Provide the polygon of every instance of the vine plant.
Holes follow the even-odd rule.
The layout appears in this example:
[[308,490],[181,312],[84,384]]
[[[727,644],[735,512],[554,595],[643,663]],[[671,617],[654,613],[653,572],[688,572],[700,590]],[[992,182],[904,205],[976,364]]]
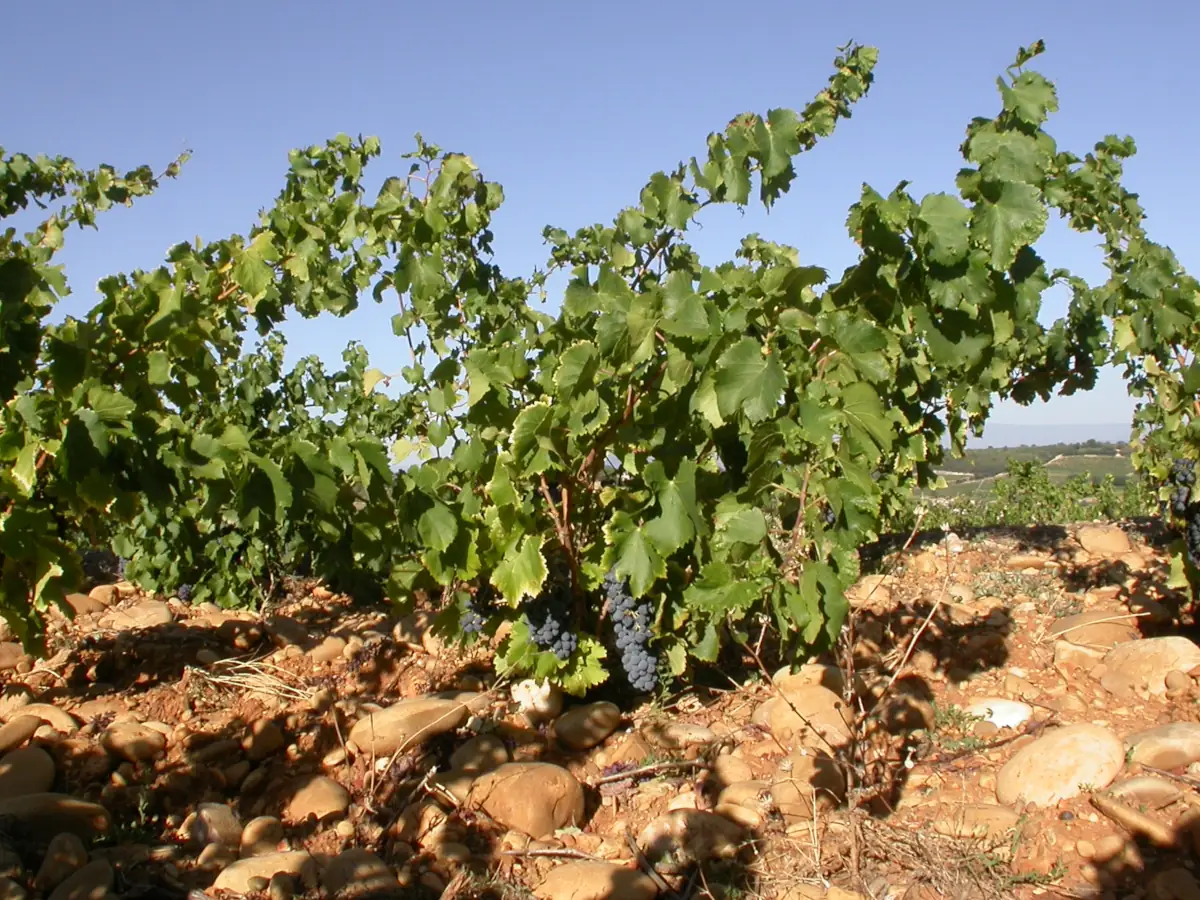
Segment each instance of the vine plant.
[[[857,552],[918,487],[933,484],[947,433],[956,453],[1001,397],[1024,402],[1091,387],[1110,350],[1106,318],[1116,316],[1119,353],[1147,297],[1181,289],[1183,275],[1161,261],[1162,249],[1132,238],[1137,207],[1116,179],[1131,142],[1108,138],[1085,160],[1061,151],[1043,127],[1058,105],[1052,84],[1025,66],[1043,49],[1036,43],[999,80],[1000,112],[969,123],[954,191],[913,197],[903,182],[885,195],[866,185],[845,222],[860,258],[836,278],[791,247],[748,234],[732,260],[706,265],[686,239],[710,205],[776,204],[797,177],[797,158],[831,133],[871,88],[877,51],[854,44],[840,50],[827,86],[804,108],[741,114],[708,138],[703,154],[651,177],[638,198],[605,226],[545,229],[549,264],[526,279],[505,276],[491,261],[491,217],[504,198],[467,157],[418,140],[407,176],[388,179],[370,203],[361,178],[379,142],[345,137],[293,154],[284,190],[246,237],[172,248],[163,267],[104,280],[99,303],[85,319],[44,324],[61,280],[48,263],[70,212],[57,213],[22,242],[7,234],[0,258],[7,354],[0,358],[5,404],[0,436],[4,615],[34,643],[45,607],[78,582],[67,539],[77,525],[130,558],[129,575],[154,591],[187,585],[226,604],[253,602],[276,575],[301,565],[356,592],[375,584],[401,603],[423,590],[444,599],[441,627],[461,636],[513,623],[497,661],[501,670],[549,678],[578,694],[611,677],[611,631],[630,637],[623,616],[635,605],[669,676],[715,658],[725,638],[741,639],[746,616],[766,612],[799,651],[835,641],[848,608],[842,592],[858,575]],[[352,345],[343,372],[328,374],[311,358],[285,374],[278,328],[288,315],[350,314],[364,294],[397,307],[392,323],[410,358],[401,372],[385,376]],[[72,197],[81,222],[114,190],[118,199],[154,188],[150,175],[79,174],[67,161],[37,163],[46,174],[30,179],[21,156],[4,159],[5,216],[35,196]],[[1043,260],[1035,248],[1052,211],[1101,236],[1119,280],[1097,288]],[[1057,283],[1073,292],[1068,314],[1047,329],[1038,322],[1044,292]],[[573,638],[550,647],[540,608],[553,599]],[[557,271],[569,280],[555,316],[531,303]],[[260,354],[242,358],[250,326],[263,338]],[[1132,290],[1143,267],[1157,273]]]

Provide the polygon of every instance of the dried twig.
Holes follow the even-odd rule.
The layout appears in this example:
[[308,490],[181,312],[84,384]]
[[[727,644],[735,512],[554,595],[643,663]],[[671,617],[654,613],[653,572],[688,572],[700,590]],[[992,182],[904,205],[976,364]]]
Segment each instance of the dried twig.
[[549,848],[541,849],[513,849],[500,851],[499,855],[526,858],[534,858],[538,857],[549,858],[561,858],[601,862],[605,861],[600,857],[572,848],[563,848],[559,849]]
[[640,848],[629,829],[625,829],[625,838],[627,845],[633,854],[641,870],[654,881],[660,893],[671,896],[673,892],[667,882],[661,877]]
[[264,661],[248,659],[223,659],[213,664],[211,668],[188,667],[188,671],[194,676],[212,685],[262,694],[293,700],[308,700],[309,692],[289,684],[278,677],[268,673],[265,669],[274,669],[283,673],[287,671]]
[[1142,768],[1148,772],[1174,780],[1191,788],[1200,789],[1200,779],[1185,775],[1173,773],[1169,771],[1144,764],[1142,764]]
[[639,777],[677,769],[707,769],[711,767],[707,762],[700,760],[672,760],[643,766],[635,769],[601,777],[590,783],[592,787],[598,787],[605,784],[614,783]]

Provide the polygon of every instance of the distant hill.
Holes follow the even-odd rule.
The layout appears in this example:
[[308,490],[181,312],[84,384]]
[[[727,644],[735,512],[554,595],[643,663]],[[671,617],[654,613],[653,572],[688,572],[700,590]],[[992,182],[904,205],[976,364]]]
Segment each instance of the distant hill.
[[952,495],[987,488],[998,478],[1005,478],[1010,461],[1036,461],[1045,465],[1052,481],[1064,481],[1079,475],[1089,475],[1094,481],[1110,474],[1118,485],[1124,485],[1134,473],[1129,457],[1130,447],[1126,442],[1103,442],[1093,438],[1079,442],[1009,447],[970,446],[962,459],[947,458],[938,469],[939,474],[946,479],[947,487],[934,493],[938,495]]
[[968,440],[968,448],[1037,447],[1053,445],[1082,443],[1091,440],[1106,443],[1123,443],[1129,440],[1131,430],[1129,422],[1101,424],[1046,424],[1034,425],[1026,424],[988,423],[982,438]]

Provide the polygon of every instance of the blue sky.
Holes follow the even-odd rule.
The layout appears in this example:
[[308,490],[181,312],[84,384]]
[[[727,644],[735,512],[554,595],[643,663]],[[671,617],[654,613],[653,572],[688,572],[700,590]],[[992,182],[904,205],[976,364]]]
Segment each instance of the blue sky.
[[[86,165],[163,166],[186,148],[195,154],[181,175],[144,203],[103,216],[99,232],[72,232],[62,257],[75,292],[62,311],[80,314],[93,302],[95,282],[107,273],[157,265],[171,243],[246,231],[282,186],[288,149],[321,142],[339,132],[380,136],[385,154],[374,165],[372,182],[401,171],[414,134],[472,156],[487,178],[503,183],[508,200],[495,221],[497,260],[507,273],[525,274],[545,261],[542,226],[578,227],[606,221],[635,199],[649,175],[703,151],[705,137],[740,112],[804,104],[825,82],[837,47],[851,39],[881,48],[876,86],[832,139],[800,160],[798,182],[772,213],[727,211],[707,217],[692,241],[708,263],[724,259],[748,231],[795,245],[806,263],[823,265],[835,278],[856,255],[842,224],[864,181],[885,193],[907,178],[916,194],[952,188],[966,122],[997,110],[995,80],[1021,46],[1044,37],[1049,51],[1033,65],[1057,83],[1062,109],[1049,126],[1061,146],[1084,153],[1105,133],[1133,134],[1140,148],[1125,181],[1149,211],[1151,235],[1172,246],[1188,269],[1200,269],[1200,242],[1194,216],[1200,197],[1193,159],[1199,136],[1200,84],[1188,67],[1200,12],[1187,3],[1046,2],[968,3],[633,2],[579,3],[461,1],[455,4],[264,2],[177,4],[139,2],[72,4],[48,16],[45,5],[18,4],[5,11],[6,45],[0,71],[8,85],[0,141],[8,152],[65,154]],[[347,341],[362,340],[379,368],[395,372],[404,362],[402,342],[390,332],[391,308],[368,301],[349,319],[287,323],[291,359],[314,352],[336,364]],[[1088,426],[1127,423],[1132,405],[1115,373],[1092,393],[1025,408],[1002,404],[994,422],[1038,426],[1040,436],[1090,437]],[[1066,265],[1093,282],[1105,277],[1094,242],[1053,226],[1039,247],[1053,265]],[[1055,297],[1043,312],[1047,322],[1064,308]]]

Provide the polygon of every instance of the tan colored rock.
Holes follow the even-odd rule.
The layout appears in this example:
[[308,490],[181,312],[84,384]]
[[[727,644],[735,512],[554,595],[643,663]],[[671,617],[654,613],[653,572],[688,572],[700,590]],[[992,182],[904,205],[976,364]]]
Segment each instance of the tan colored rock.
[[793,752],[781,763],[770,787],[771,796],[780,814],[789,825],[813,820],[814,807],[823,812],[835,808],[845,797],[845,778],[830,754],[811,750]]
[[291,795],[284,812],[286,818],[293,822],[303,822],[313,816],[319,821],[331,816],[342,814],[349,808],[350,796],[344,787],[329,777],[321,775],[311,775],[298,778],[291,786]]
[[33,882],[34,889],[44,893],[54,889],[88,862],[88,852],[82,841],[77,835],[70,832],[57,835],[50,842]]
[[1118,694],[1123,689],[1145,690],[1154,695],[1164,695],[1167,691],[1165,680],[1170,671],[1177,669],[1187,672],[1200,664],[1200,647],[1184,636],[1173,635],[1126,642],[1113,647],[1104,658],[1105,673],[1101,679],[1102,686]]
[[345,639],[335,636],[328,636],[319,644],[311,650],[309,654],[313,661],[322,664],[328,664],[341,659],[347,645]]
[[771,785],[764,781],[753,780],[734,782],[724,787],[719,793],[716,804],[718,808],[722,806],[740,806],[761,813],[769,812],[771,807],[774,803],[771,793]]
[[48,900],[103,900],[110,895],[115,881],[115,873],[110,863],[102,859],[97,859],[83,866],[69,876],[50,893]]
[[1154,598],[1140,594],[1136,594],[1128,599],[1127,604],[1131,613],[1140,614],[1139,620],[1148,621],[1154,624],[1165,624],[1171,621],[1172,617],[1170,610],[1163,604]]
[[62,832],[73,832],[86,842],[107,831],[111,826],[111,817],[104,807],[63,794],[46,792],[26,795],[0,800],[0,818],[12,816],[27,835],[35,839],[48,841]]
[[248,759],[253,762],[260,762],[270,756],[282,750],[286,743],[286,738],[279,725],[268,719],[261,719],[254,722],[242,740],[242,747]]
[[1193,682],[1191,678],[1187,673],[1176,669],[1167,673],[1164,680],[1168,695],[1182,693],[1188,690],[1193,686]]
[[880,608],[890,605],[892,598],[892,586],[895,582],[894,576],[878,574],[870,574],[862,577],[846,591],[846,596],[852,607],[870,606]]
[[842,698],[826,688],[815,685],[808,685],[791,689],[767,700],[755,712],[755,721],[761,717],[774,735],[786,745],[831,750],[847,746],[851,737],[850,714]]
[[1130,761],[1157,768],[1168,770],[1187,766],[1200,760],[1200,724],[1193,722],[1175,722],[1137,732],[1126,737],[1125,743],[1130,752]]
[[1144,775],[1123,779],[1113,784],[1109,789],[1110,794],[1137,808],[1143,806],[1149,809],[1162,809],[1177,801],[1182,795],[1182,791],[1172,783],[1160,778]]
[[250,892],[252,879],[261,878],[267,880],[279,873],[284,873],[297,879],[306,886],[317,884],[318,862],[306,851],[285,851],[245,858],[233,863],[219,874],[213,884],[214,889],[244,894]]
[[378,756],[389,756],[401,748],[411,748],[432,737],[457,728],[467,719],[468,707],[463,702],[430,697],[420,697],[399,701],[386,709],[373,713],[357,722],[350,730],[349,739],[364,753]]
[[28,741],[43,724],[43,720],[36,716],[17,716],[6,724],[0,727],[0,753],[4,753],[21,745]]
[[115,585],[111,584],[94,586],[87,595],[93,600],[105,607],[109,606],[116,602],[119,598],[119,593]]
[[1069,677],[1074,674],[1073,669],[1077,669],[1085,673],[1089,673],[1100,665],[1106,653],[1104,649],[1083,646],[1063,640],[1056,640],[1054,644],[1054,665],[1060,672]]
[[53,758],[42,747],[30,746],[11,751],[0,758],[0,799],[7,799],[24,795],[45,793],[53,786],[56,770]]
[[1019,571],[1027,569],[1044,569],[1049,562],[1047,558],[1041,555],[1029,553],[1016,553],[1007,557],[1004,563],[1004,567],[1011,571]]
[[746,782],[754,780],[753,768],[744,759],[728,754],[717,756],[711,771],[712,778],[718,785],[723,786],[741,782]]
[[603,742],[618,727],[622,716],[620,708],[616,704],[606,701],[600,701],[575,707],[562,714],[555,722],[554,729],[557,740],[565,747],[575,750],[589,749]]
[[31,691],[26,685],[18,683],[9,683],[0,690],[0,720],[9,721],[20,715],[20,709],[32,703],[34,699]]
[[134,763],[147,762],[152,760],[165,750],[167,742],[166,736],[158,731],[141,724],[130,722],[119,722],[112,725],[103,732],[100,738],[100,744],[111,756]]
[[845,680],[842,671],[836,666],[817,663],[804,663],[793,673],[786,667],[775,674],[772,680],[783,692],[805,686],[818,685],[826,688],[840,696],[844,694]]
[[1176,866],[1157,873],[1149,880],[1146,896],[1151,900],[1200,900],[1200,882],[1192,872],[1181,866]]
[[432,786],[443,791],[460,804],[467,802],[472,787],[479,774],[475,773],[450,770],[433,775],[429,780]]
[[503,741],[492,734],[481,734],[466,741],[453,752],[450,757],[451,770],[476,774],[492,770],[509,761],[509,752]]
[[1133,549],[1128,537],[1119,527],[1106,525],[1088,525],[1079,528],[1076,536],[1078,541],[1087,552],[1095,556],[1116,558],[1131,553]]
[[434,692],[428,695],[429,698],[457,703],[465,706],[469,714],[482,715],[488,711],[492,702],[490,695],[486,692],[467,690],[449,690]]
[[303,646],[307,644],[310,638],[307,628],[301,621],[288,616],[276,615],[268,618],[263,624],[273,643],[278,647]]
[[361,848],[350,848],[335,856],[321,873],[321,883],[330,896],[350,898],[361,896],[365,897],[376,892],[398,891],[402,888],[395,875],[384,861],[375,854]]
[[1086,789],[1102,790],[1111,784],[1124,766],[1125,750],[1123,743],[1109,729],[1084,723],[1052,729],[1017,751],[996,775],[996,795],[1001,804],[1030,803],[1043,807],[1077,796]]
[[97,613],[105,610],[107,606],[86,594],[74,592],[66,595],[64,599],[75,617]]
[[238,848],[243,830],[242,825],[235,811],[225,804],[219,803],[201,803],[185,820],[182,829],[194,845],[204,847],[215,842],[232,849]]
[[540,900],[653,900],[659,893],[653,880],[638,869],[606,862],[581,860],[568,862],[552,869],[532,893]]
[[658,723],[646,726],[643,730],[644,735],[658,747],[675,750],[691,746],[700,746],[714,742],[717,736],[710,727],[692,723],[671,721]]
[[478,804],[490,816],[503,825],[538,839],[546,838],[559,828],[583,824],[585,811],[584,794],[581,785],[569,771],[553,764],[533,762],[504,764],[493,771],[480,776],[470,788],[469,802]]
[[145,600],[126,609],[113,611],[106,617],[109,621],[110,626],[119,630],[128,630],[157,627],[169,624],[173,621],[173,615],[168,604],[161,601]]
[[64,734],[73,734],[79,729],[79,723],[71,714],[51,704],[43,703],[27,703],[14,710],[17,715],[26,716],[36,716],[55,730]]
[[1096,609],[1062,617],[1051,626],[1048,633],[1053,637],[1060,638],[1074,644],[1097,648],[1109,649],[1120,643],[1138,639],[1141,634],[1135,626],[1136,619],[1130,614],[1119,610]]
[[734,859],[741,849],[746,837],[744,829],[729,819],[711,812],[681,809],[668,813],[653,820],[642,830],[637,839],[638,846],[659,872],[666,874],[678,873],[694,865],[711,860]]
[[239,840],[239,855],[244,858],[279,852],[279,843],[284,840],[285,832],[282,823],[278,818],[271,816],[259,816],[246,823]]
[[804,884],[799,884],[790,888],[782,895],[781,900],[825,900],[827,894],[824,888],[816,885]]
[[933,823],[933,828],[937,833],[955,838],[994,839],[1001,838],[1020,825],[1020,815],[1009,807],[992,804],[964,804],[944,807]]

